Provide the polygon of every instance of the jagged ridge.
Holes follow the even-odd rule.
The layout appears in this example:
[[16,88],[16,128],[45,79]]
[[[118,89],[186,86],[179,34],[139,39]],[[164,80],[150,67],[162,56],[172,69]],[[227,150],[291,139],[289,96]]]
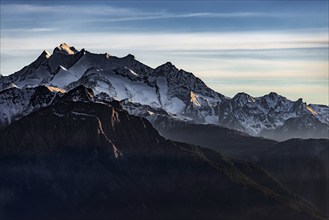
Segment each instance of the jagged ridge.
[[[37,86],[41,84],[45,84],[69,90],[81,85],[91,88],[96,95],[100,94],[107,99],[128,100],[124,107],[130,110],[129,103],[137,103],[142,104],[139,111],[143,112],[146,106],[158,109],[162,109],[179,119],[191,120],[197,123],[209,123],[227,127],[256,136],[264,136],[280,140],[295,137],[319,137],[328,138],[329,128],[329,106],[306,104],[302,100],[292,101],[273,92],[261,97],[256,98],[242,92],[231,98],[226,97],[209,88],[198,78],[191,73],[176,68],[172,63],[168,62],[154,69],[147,66],[136,60],[134,56],[130,54],[125,57],[120,58],[107,54],[94,54],[82,49],[80,52],[66,44],[61,44],[51,55],[45,52],[33,63],[12,75],[0,78],[0,91],[12,85],[22,88],[29,86]],[[307,125],[304,120],[305,116],[309,118]],[[295,121],[291,127],[291,120]],[[135,111],[136,115],[142,115]]]

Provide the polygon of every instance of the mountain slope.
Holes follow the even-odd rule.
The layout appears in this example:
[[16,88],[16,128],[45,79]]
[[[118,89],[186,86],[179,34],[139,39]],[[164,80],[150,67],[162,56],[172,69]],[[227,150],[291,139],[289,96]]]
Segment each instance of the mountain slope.
[[[120,58],[106,54],[94,54],[82,49],[80,52],[66,44],[62,44],[55,49],[52,55],[44,51],[36,61],[10,76],[0,78],[0,91],[13,86],[21,88],[38,86],[43,84],[69,90],[80,85],[92,88],[95,94],[103,94],[102,97],[119,100],[125,100],[137,104],[141,104],[139,112],[148,106],[163,110],[179,119],[190,120],[200,124],[215,124],[247,133],[254,136],[263,136],[280,140],[296,137],[304,138],[309,134],[313,137],[329,138],[329,107],[322,105],[306,104],[302,100],[292,101],[273,92],[261,97],[253,97],[244,93],[239,93],[231,99],[210,89],[198,78],[191,73],[179,69],[169,62],[153,69],[135,59],[133,55]],[[312,118],[306,126],[304,122],[305,117]],[[289,132],[285,132],[288,127]]]
[[[259,155],[274,146],[278,142],[268,139],[250,136],[244,133],[216,125],[208,124],[198,124],[186,121],[185,122],[177,120],[175,122],[165,117],[157,119],[154,124],[156,129],[158,130],[160,134],[169,139],[190,144],[195,144],[217,150],[222,153],[238,158],[251,160],[251,155],[253,155],[253,161],[259,159]],[[168,124],[170,125],[163,125]]]
[[0,160],[1,190],[0,215],[2,219],[12,218],[37,219],[109,219],[211,219],[215,218],[238,219],[321,219],[319,212],[309,203],[292,193],[260,168],[248,162],[228,158],[214,151],[201,148],[196,146],[177,143],[163,139],[146,119],[129,115],[117,101],[107,104],[92,102],[92,91],[79,87],[59,99],[52,105],[30,114],[0,132]]
[[[254,162],[263,167],[291,189],[300,195],[306,198],[318,207],[324,213],[329,214],[329,190],[328,186],[329,180],[329,139],[309,139],[305,140],[299,139],[293,139],[283,142],[276,142],[271,140],[253,137],[225,128],[213,125],[202,125],[188,122],[175,121],[169,122],[170,126],[160,126],[169,128],[165,129],[158,129],[161,134],[168,138],[173,140],[191,144],[197,144],[203,147],[217,150],[224,154]],[[158,124],[168,123],[168,116],[155,119],[160,122]]]
[[272,148],[267,151],[260,159],[258,163],[268,170],[282,182],[295,192],[312,202],[324,213],[329,214],[329,189],[328,185],[329,181],[329,139],[309,139],[305,140],[297,139],[292,139],[287,141],[278,143]]
[[0,130],[6,127],[14,121],[19,119],[43,107],[50,105],[57,96],[58,91],[64,92],[61,90],[54,89],[51,87],[42,86],[38,86],[33,88],[26,88],[20,89],[16,87],[9,88],[2,91],[0,91]]

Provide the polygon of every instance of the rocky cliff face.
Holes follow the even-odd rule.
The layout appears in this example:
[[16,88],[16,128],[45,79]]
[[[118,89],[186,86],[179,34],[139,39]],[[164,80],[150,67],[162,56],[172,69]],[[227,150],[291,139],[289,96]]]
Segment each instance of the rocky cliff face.
[[248,162],[230,159],[216,152],[195,146],[168,141],[161,137],[148,121],[142,118],[129,115],[118,102],[104,103],[94,103],[91,90],[80,87],[59,98],[53,105],[41,109],[13,123],[0,133],[0,167],[1,185],[0,215],[2,219],[20,218],[31,219],[53,218],[58,219],[106,219],[110,218],[121,219],[152,219],[156,218],[167,219],[213,219],[219,216],[226,219],[322,219],[321,215],[311,204],[292,193],[260,168]]

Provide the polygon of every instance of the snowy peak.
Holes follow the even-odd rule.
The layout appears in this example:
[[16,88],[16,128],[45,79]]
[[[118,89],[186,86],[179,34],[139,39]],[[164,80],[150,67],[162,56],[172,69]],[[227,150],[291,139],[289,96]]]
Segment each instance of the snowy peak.
[[51,55],[51,53],[50,53],[46,50],[44,50],[40,56],[44,57],[48,59]]
[[234,96],[232,100],[234,102],[240,107],[242,107],[248,103],[254,103],[255,101],[255,99],[249,95],[245,93],[241,92],[243,93],[239,93]]
[[34,66],[39,66],[47,61],[51,56],[51,55],[48,51],[44,50],[39,56],[33,63],[34,63]]
[[282,106],[279,105],[285,105],[289,104],[290,100],[289,102],[285,97],[281,96],[274,92],[272,92],[264,96],[259,98],[260,100],[260,105],[267,109],[274,109],[282,107]]
[[277,100],[280,96],[276,93],[275,92],[271,92],[267,95],[265,95],[265,97],[269,97],[269,99],[273,100]]
[[54,54],[57,53],[63,53],[67,55],[73,55],[79,52],[73,47],[72,47],[65,43],[60,44],[58,47],[55,48],[53,52]]
[[80,85],[66,93],[60,100],[61,101],[68,101],[66,100],[75,101],[81,101],[88,102],[93,100],[94,94],[93,90],[85,87],[81,85]]
[[270,105],[274,103],[278,103],[281,99],[287,99],[283,97],[274,92],[272,92],[268,94],[262,97],[262,98],[266,100],[267,104],[268,104],[272,107],[274,107]]
[[130,60],[130,61],[135,60],[135,56],[131,54],[128,54],[128,55],[123,58],[123,59]]
[[154,70],[153,74],[156,76],[161,76],[165,77],[172,76],[176,75],[179,70],[170,62],[166,62],[165,64],[159,66]]
[[305,111],[306,103],[304,103],[302,98],[298,99],[294,104],[293,107],[293,111],[300,113],[304,112]]

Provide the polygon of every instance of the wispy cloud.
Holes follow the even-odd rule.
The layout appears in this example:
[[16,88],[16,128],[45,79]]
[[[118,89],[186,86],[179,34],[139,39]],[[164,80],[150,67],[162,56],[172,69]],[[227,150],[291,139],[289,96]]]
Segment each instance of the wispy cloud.
[[[184,30],[188,31],[192,28],[189,24],[189,19],[199,19],[200,29],[212,28],[206,23],[210,20],[216,20],[216,23],[221,22],[227,19],[238,19],[242,20],[252,18],[280,18],[291,15],[280,13],[269,13],[241,10],[243,11],[221,12],[213,12],[201,10],[185,11],[174,11],[166,9],[157,9],[151,10],[147,9],[123,7],[115,7],[107,4],[103,5],[91,4],[87,6],[83,5],[74,5],[74,7],[67,5],[45,5],[35,4],[1,4],[1,23],[3,35],[12,35],[16,32],[22,32],[28,34],[53,31],[58,30],[69,32],[87,32],[89,31],[98,32],[114,30],[123,31],[127,30],[154,31],[159,30],[159,28],[180,31]],[[220,28],[230,28],[229,22],[227,22]],[[164,22],[166,25],[158,25],[157,22]],[[205,26],[200,24],[205,22]],[[193,27],[193,31],[197,30]]]
[[179,12],[171,13],[165,10],[149,11],[144,11],[139,9],[114,7],[106,5],[107,6],[93,6],[91,5],[87,7],[83,6],[75,6],[73,11],[71,7],[63,5],[46,6],[42,5],[22,4],[4,4],[2,6],[4,14],[7,12],[13,15],[15,14],[24,15],[34,14],[36,13],[48,15],[53,14],[61,14],[69,16],[75,16],[82,17],[91,16],[93,21],[119,22],[124,21],[144,20],[163,19],[192,18],[237,18],[260,17],[276,17],[289,16],[289,14],[277,13],[266,13],[246,11],[237,12],[221,13],[208,12],[186,13]]
[[[27,32],[35,31],[40,32],[47,29],[59,29],[72,32],[90,31],[97,32],[116,30],[165,31],[214,31],[225,31],[235,29],[246,30],[251,29],[256,30],[260,28],[267,29],[274,25],[286,27],[289,22],[305,18],[312,19],[312,15],[300,14],[289,11],[265,11],[239,8],[227,11],[223,10],[216,11],[212,10],[194,8],[193,10],[174,10],[157,8],[152,10],[145,8],[136,8],[112,6],[107,4],[103,4],[73,5],[46,5],[41,3],[27,4],[6,4],[1,4],[2,33],[17,31],[21,28],[26,29]],[[272,23],[268,25],[264,25],[264,20]],[[285,22],[281,21],[285,18]]]
[[[34,43],[40,47],[48,47],[64,40],[77,43],[77,46],[99,49],[103,48],[107,46],[114,49],[121,49],[168,50],[212,50],[235,49],[270,49],[324,47],[328,47],[328,38],[327,33],[320,32],[316,34],[312,33],[276,32],[259,32],[232,32],[218,33],[214,32],[204,33],[148,33],[131,32],[119,33],[114,32],[98,33],[64,33],[60,32],[55,35],[51,34],[41,35],[23,36],[17,35],[7,37],[5,34],[2,39],[4,43],[1,49],[11,49],[20,48],[30,49],[29,47],[35,47]],[[30,42],[29,45],[25,43]],[[48,29],[42,30],[47,31]]]
[[19,33],[26,32],[34,33],[45,32],[52,32],[57,30],[59,29],[53,28],[45,28],[39,27],[36,27],[32,28],[20,28],[4,29],[0,30],[6,33],[9,32],[9,33],[12,32],[21,32]]
[[118,22],[127,21],[148,20],[171,19],[188,18],[239,18],[262,17],[279,17],[286,16],[286,15],[258,13],[259,12],[245,12],[223,13],[211,13],[207,12],[197,13],[175,13],[177,14],[170,13],[163,11],[161,11],[157,13],[148,14],[150,13],[144,13],[133,14],[129,13],[128,15],[124,15],[120,14],[120,16],[110,16],[106,19],[93,19],[90,21],[97,22]]
[[74,9],[68,5],[53,5],[31,4],[2,4],[3,12],[7,12],[15,14],[25,14],[36,13],[47,14],[51,13],[62,14],[88,14],[86,15],[93,14],[104,14],[102,15],[109,14],[116,15],[125,14],[133,12],[137,13],[136,9],[124,8],[120,8],[109,6],[97,6],[89,5],[87,7],[80,5],[74,5]]

